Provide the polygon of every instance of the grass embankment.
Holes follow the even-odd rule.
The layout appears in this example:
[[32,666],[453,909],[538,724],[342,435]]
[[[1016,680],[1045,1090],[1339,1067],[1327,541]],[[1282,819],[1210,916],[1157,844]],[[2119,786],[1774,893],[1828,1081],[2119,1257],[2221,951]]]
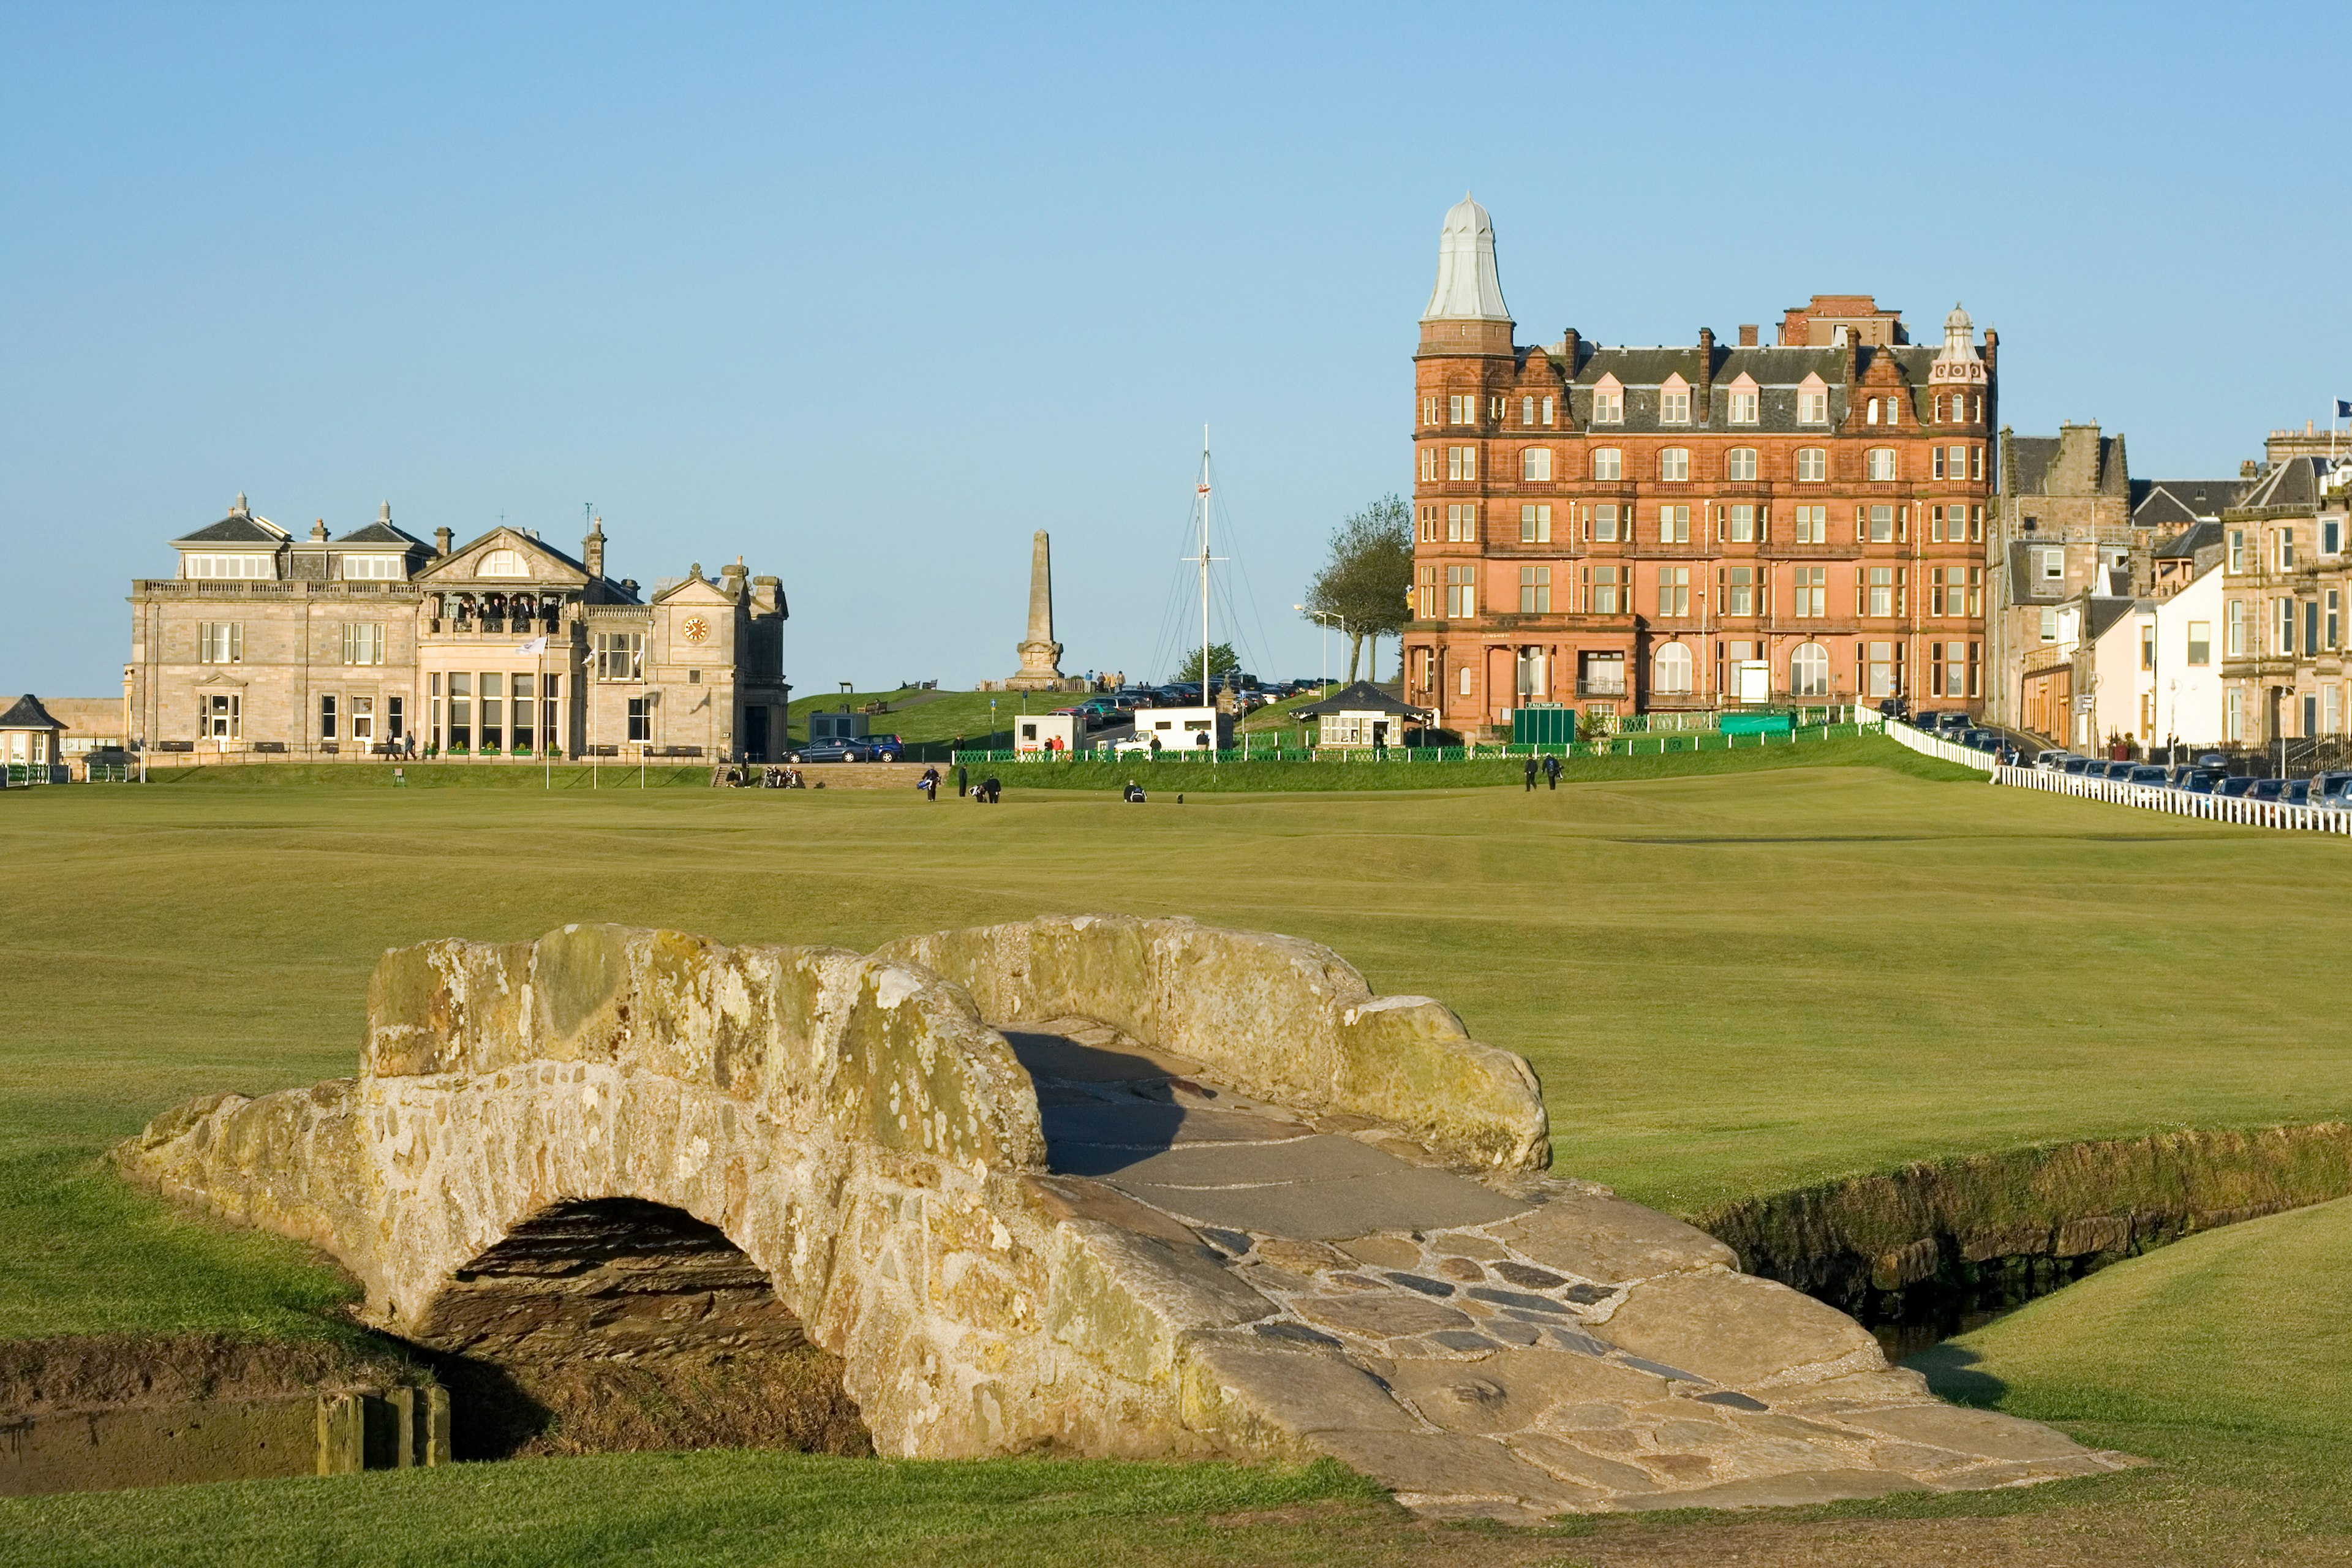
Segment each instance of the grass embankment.
[[[1382,989],[1444,997],[1482,1037],[1528,1055],[1545,1079],[1559,1166],[1678,1213],[1914,1161],[2049,1141],[2342,1119],[2352,1110],[2352,1053],[2332,966],[2277,962],[2277,910],[2292,908],[2299,950],[2336,952],[2352,938],[2351,846],[1868,767],[1780,766],[1748,773],[1591,779],[1529,797],[1515,788],[1216,797],[1134,809],[1102,795],[1019,789],[993,810],[886,792],[401,791],[216,778],[208,789],[57,788],[0,795],[0,848],[16,915],[0,938],[0,1337],[121,1330],[315,1333],[341,1288],[290,1244],[171,1212],[102,1174],[101,1150],[179,1098],[230,1086],[257,1092],[352,1071],[368,972],[383,947],[440,934],[524,939],[573,919],[676,925],[730,941],[824,941],[866,948],[908,931],[1081,908],[1181,914],[1330,942]],[[678,1462],[644,1459],[8,1505],[0,1551],[55,1562],[131,1550],[201,1562],[225,1530],[283,1531],[303,1560],[587,1562],[601,1549],[646,1561],[789,1561],[805,1523],[854,1513],[852,1545],[812,1545],[808,1561],[936,1557],[943,1529],[973,1563],[1085,1556],[1108,1540],[1139,1561],[1398,1561],[1394,1542],[1433,1547],[1343,1500],[1298,1529],[1262,1521],[1222,1537],[1168,1521],[1192,1506],[1137,1503],[1167,1470],[1055,1468],[1014,1483],[1051,1496],[1040,1509],[950,1500],[999,1467],[839,1471],[795,1501],[781,1476],[832,1476],[821,1461],[710,1454]],[[2226,1431],[2177,1467],[2046,1494],[1937,1500],[1934,1531],[1875,1560],[1917,1563],[1990,1513],[2084,1505],[2102,1529],[2200,1509],[2222,1515],[2255,1485]],[[2272,1268],[2260,1247],[2222,1257],[2250,1300],[2340,1300],[2344,1269]],[[2310,1376],[2307,1343],[2273,1342],[2250,1308],[2225,1348],[2255,1383]],[[2316,1447],[2249,1436],[2268,1487],[2336,1497]],[[1681,1538],[1645,1525],[1574,1542],[1579,1561],[1662,1561],[1621,1553]],[[2096,1276],[2080,1291],[2243,1235],[2252,1226],[2196,1239]],[[446,1520],[505,1521],[446,1555]],[[334,1534],[334,1518],[381,1521],[372,1538]],[[1834,1527],[1874,1531],[1885,1502]],[[936,1486],[939,1525],[907,1486]],[[1290,1506],[1241,1490],[1235,1510]]]
[[807,741],[811,711],[835,711],[845,705],[854,711],[874,701],[888,704],[889,711],[870,716],[868,723],[873,733],[895,733],[912,746],[950,742],[961,736],[971,749],[1010,749],[1013,744],[1013,720],[1024,712],[1045,713],[1085,700],[1081,694],[1043,692],[919,690],[903,689],[894,691],[823,695],[801,698],[789,704],[788,731],[793,742]]

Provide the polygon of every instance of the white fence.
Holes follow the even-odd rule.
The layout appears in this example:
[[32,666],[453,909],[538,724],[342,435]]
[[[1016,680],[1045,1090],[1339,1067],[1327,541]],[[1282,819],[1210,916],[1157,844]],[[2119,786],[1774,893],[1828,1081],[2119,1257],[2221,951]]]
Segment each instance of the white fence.
[[1993,773],[1997,765],[1991,755],[1928,734],[1906,722],[1889,721],[1875,713],[1864,710],[1857,714],[1858,721],[1865,725],[1875,725],[1889,738],[1915,752],[1988,773]]
[[2352,836],[2352,811],[2318,809],[2309,806],[2231,797],[2070,774],[2032,767],[2000,764],[1990,755],[1927,734],[1908,724],[1864,713],[1861,721],[1876,725],[1889,738],[1916,752],[1985,773],[1995,784],[2027,788],[2209,820],[2294,831],[2311,831]]
[[2317,809],[2310,806],[2195,793],[2159,786],[2137,785],[2113,779],[2095,779],[2030,767],[2001,766],[1994,770],[1993,783],[2073,795],[2181,816],[2279,829],[2352,835],[2352,811]]

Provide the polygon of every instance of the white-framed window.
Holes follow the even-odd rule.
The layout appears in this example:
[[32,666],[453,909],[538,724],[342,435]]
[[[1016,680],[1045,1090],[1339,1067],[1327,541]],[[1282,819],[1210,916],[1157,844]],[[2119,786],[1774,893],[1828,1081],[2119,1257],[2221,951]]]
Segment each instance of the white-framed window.
[[1863,664],[1864,689],[1866,695],[1873,698],[1882,698],[1895,695],[1899,679],[1902,644],[1874,641],[1863,646],[1864,650]]
[[1601,447],[1592,450],[1592,479],[1597,481],[1617,481],[1622,479],[1622,449],[1612,447]]
[[1555,398],[1547,395],[1541,401],[1541,422],[1546,427],[1555,425]]
[[1822,618],[1826,613],[1826,567],[1800,567],[1793,571],[1793,614],[1800,618]]
[[1726,478],[1731,481],[1752,481],[1757,479],[1759,468],[1758,452],[1754,448],[1734,447],[1727,455]]
[[1475,566],[1464,564],[1446,566],[1446,614],[1449,618],[1465,618],[1474,616],[1476,612]]
[[597,679],[606,682],[634,682],[643,679],[644,632],[632,631],[599,631],[595,637],[595,664]]
[[1418,509],[1418,540],[1422,542],[1434,542],[1437,538],[1437,508],[1433,504],[1423,503]]
[[2294,563],[2294,531],[2292,528],[2283,527],[2275,531],[2276,568],[2282,571],[2291,570]]
[[1423,426],[1433,426],[1438,423],[1437,411],[1437,398],[1433,395],[1426,395],[1422,400],[1421,408],[1422,412],[1421,422]]
[[1423,482],[1435,482],[1437,476],[1437,450],[1434,447],[1423,446],[1420,451],[1420,478]]
[[2190,621],[2186,626],[2186,664],[2191,667],[2208,667],[2210,663],[2210,623],[2207,621]]
[[1623,395],[1622,390],[1612,387],[1596,389],[1592,395],[1592,410],[1590,422],[1595,424],[1622,424],[1623,420]]
[[1472,667],[1466,663],[1458,667],[1458,694],[1464,698],[1470,698],[1474,693],[1473,680],[1474,677]]
[[1551,571],[1549,566],[1522,566],[1519,571],[1519,611],[1524,614],[1549,613],[1550,609]]
[[1798,395],[1798,423],[1813,426],[1829,423],[1829,395],[1824,388],[1801,388]]
[[1653,690],[1660,694],[1688,694],[1691,690],[1693,662],[1689,649],[1680,642],[1670,642],[1661,646],[1654,658]]
[[1522,451],[1522,479],[1526,481],[1543,482],[1550,480],[1553,476],[1551,449],[1548,447],[1528,447]]
[[1455,394],[1448,396],[1448,423],[1454,425],[1470,425],[1475,422],[1475,395],[1466,395]]
[[1549,503],[1523,503],[1520,509],[1520,542],[1548,543],[1551,542],[1552,509]]
[[1969,448],[1969,478],[1973,480],[1981,480],[1984,448],[1980,446]]
[[1588,567],[1583,570],[1584,602],[1587,612],[1601,615],[1619,614],[1620,567],[1612,564]]
[[375,738],[375,699],[371,695],[353,695],[350,700],[350,722],[352,738],[357,742],[372,742]]
[[186,579],[275,579],[278,574],[275,553],[247,552],[221,554],[188,554],[183,556],[183,576]]
[[2040,615],[2039,636],[2042,642],[2055,642],[2059,636],[2059,618],[2057,610],[2053,607],[2044,607]]
[[1659,456],[1659,479],[1663,481],[1686,481],[1690,476],[1690,455],[1688,449],[1680,447],[1667,447],[1661,450]]
[[320,697],[319,738],[324,742],[338,739],[338,696],[333,693],[321,693]]
[[1899,614],[1902,606],[1897,589],[1901,569],[1890,567],[1871,567],[1866,569],[1865,599],[1862,613],[1869,616],[1885,617]]
[[1868,448],[1865,459],[1865,479],[1874,482],[1892,481],[1898,478],[1898,458],[1896,449],[1885,447]]
[[2230,573],[2236,574],[2242,572],[2244,556],[2244,531],[2232,529],[2228,535],[2227,558],[2227,569]]
[[1756,509],[1752,504],[1733,504],[1723,510],[1723,538],[1733,542],[1753,542],[1755,536]]
[[1796,473],[1799,482],[1822,482],[1826,480],[1826,449],[1818,447],[1801,447],[1796,452]]
[[1826,505],[1799,505],[1793,509],[1794,542],[1801,544],[1822,544],[1827,542]]
[[2279,597],[2273,601],[2275,608],[2274,651],[2282,655],[2292,655],[2294,650],[2294,600],[2287,597]]
[[1790,668],[1790,692],[1796,698],[1829,696],[1830,661],[1826,649],[1818,643],[1807,642],[1798,646],[1791,653]]
[[1619,506],[1615,503],[1601,503],[1585,508],[1586,531],[1588,539],[1598,542],[1616,542],[1619,536]]
[[650,745],[655,741],[652,704],[648,697],[634,697],[627,700],[627,738],[630,742]]
[[2325,593],[2326,613],[2324,647],[2332,649],[2340,647],[2341,610],[2341,595],[2338,590],[2331,588]]
[[1941,480],[1946,478],[1946,458],[1945,448],[1940,447],[1931,447],[1931,479]]
[[236,739],[241,735],[241,696],[237,693],[205,693],[200,700],[200,721],[205,737],[217,740]]
[[1736,426],[1752,426],[1759,423],[1759,395],[1756,390],[1736,389],[1730,394],[1728,403],[1728,422]]
[[1895,509],[1891,504],[1869,507],[1866,527],[1866,538],[1869,542],[1885,543],[1895,542]]
[[1663,543],[1690,543],[1690,507],[1686,504],[1662,504],[1658,510],[1658,542]]
[[1447,479],[1452,481],[1473,481],[1477,478],[1477,448],[1470,446],[1454,446],[1447,448]]
[[2232,686],[2226,693],[2225,718],[2226,740],[2236,743],[2244,738],[2240,689]]
[[1756,569],[1748,566],[1735,566],[1723,569],[1720,585],[1720,614],[1743,616],[1754,614]]
[[1660,417],[1661,424],[1687,425],[1691,419],[1691,394],[1686,386],[1670,384],[1660,390]]
[[342,663],[349,665],[382,665],[384,661],[384,626],[381,623],[345,623],[341,628]]
[[2049,583],[2062,583],[2064,576],[2064,561],[2063,548],[2046,547],[2036,551],[2039,560],[2039,574],[2042,581]]
[[1657,569],[1657,615],[1662,617],[1686,617],[1689,614],[1690,594],[1690,568],[1686,566],[1664,566]]
[[1446,539],[1448,542],[1461,543],[1465,542],[1475,543],[1480,540],[1478,503],[1455,503],[1446,507]]
[[405,578],[405,556],[394,554],[346,554],[340,558],[340,571],[344,580],[398,580]]
[[521,552],[509,547],[487,551],[478,563],[473,574],[478,578],[520,578],[527,576],[529,573]]
[[205,622],[199,624],[199,662],[206,664],[230,664],[242,662],[242,623]]
[[1536,399],[1531,395],[1522,396],[1522,425],[1532,426],[1535,423]]
[[2226,652],[2231,657],[2243,657],[2248,647],[2248,616],[2245,600],[2233,598],[2226,605]]

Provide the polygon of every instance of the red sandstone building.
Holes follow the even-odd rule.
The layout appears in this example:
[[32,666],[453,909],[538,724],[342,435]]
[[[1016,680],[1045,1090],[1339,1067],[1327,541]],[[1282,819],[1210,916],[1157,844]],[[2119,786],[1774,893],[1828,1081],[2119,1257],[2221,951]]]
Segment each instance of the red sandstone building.
[[1747,325],[1731,344],[1703,330],[1691,347],[1601,347],[1571,330],[1550,346],[1518,345],[1501,294],[1489,215],[1466,196],[1445,218],[1437,279],[1416,353],[1413,616],[1403,636],[1406,696],[1459,731],[1508,730],[1514,708],[1545,703],[1620,713],[1764,703],[1868,702],[1900,695],[1921,706],[1980,708],[1983,689],[1985,515],[1996,480],[1996,334],[1987,331],[1979,352],[1965,310],[1948,314],[1941,348],[1911,345],[1900,316],[1865,296],[1822,295],[1785,314],[1770,348]]

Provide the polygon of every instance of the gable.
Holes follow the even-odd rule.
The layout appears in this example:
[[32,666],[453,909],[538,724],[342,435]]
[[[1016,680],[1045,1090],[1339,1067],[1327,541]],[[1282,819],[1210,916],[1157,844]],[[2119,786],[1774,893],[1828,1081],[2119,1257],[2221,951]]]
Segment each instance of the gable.
[[520,531],[501,526],[429,565],[414,580],[449,588],[530,584],[582,584],[588,579],[584,569],[568,558]]

